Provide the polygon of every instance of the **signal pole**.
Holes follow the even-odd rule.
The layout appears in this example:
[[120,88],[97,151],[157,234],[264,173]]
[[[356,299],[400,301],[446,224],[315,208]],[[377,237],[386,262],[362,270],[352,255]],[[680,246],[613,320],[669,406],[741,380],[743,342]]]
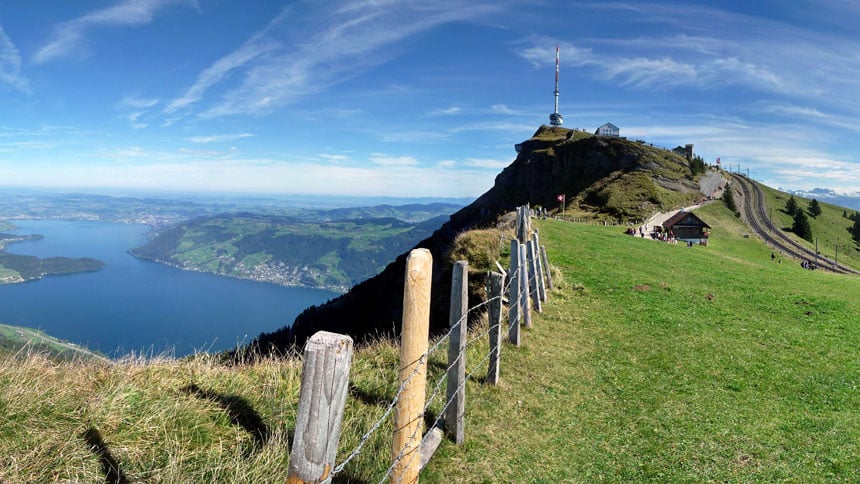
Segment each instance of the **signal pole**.
[[563,116],[558,112],[559,92],[559,47],[557,43],[556,50],[555,77],[554,102],[554,112],[549,117],[551,126],[556,127],[563,125]]

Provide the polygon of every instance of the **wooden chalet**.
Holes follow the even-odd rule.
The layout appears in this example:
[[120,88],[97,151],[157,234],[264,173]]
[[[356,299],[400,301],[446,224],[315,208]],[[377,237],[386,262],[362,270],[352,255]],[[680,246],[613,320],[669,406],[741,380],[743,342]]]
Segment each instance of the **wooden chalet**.
[[680,211],[662,223],[663,232],[672,232],[676,240],[699,243],[706,245],[709,236],[710,226],[696,215],[691,212]]

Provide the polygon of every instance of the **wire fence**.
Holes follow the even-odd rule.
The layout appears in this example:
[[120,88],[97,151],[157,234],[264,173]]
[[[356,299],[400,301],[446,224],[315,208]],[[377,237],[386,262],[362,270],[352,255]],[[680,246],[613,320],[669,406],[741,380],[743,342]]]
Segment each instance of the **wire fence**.
[[[478,378],[491,384],[497,383],[491,376],[494,360],[499,360],[500,330],[507,326],[509,343],[519,345],[518,329],[527,319],[535,300],[539,311],[541,298],[547,299],[540,287],[549,276],[545,248],[539,246],[536,232],[531,230],[529,210],[526,206],[517,209],[517,239],[512,241],[511,267],[507,273],[492,273],[488,279],[487,296],[480,302],[471,307],[458,294],[464,295],[468,282],[467,261],[455,263],[455,275],[452,279],[452,308],[448,331],[428,346],[429,334],[410,335],[404,313],[399,385],[392,399],[386,403],[384,412],[359,439],[358,443],[338,464],[334,465],[340,430],[345,394],[335,399],[325,391],[348,386],[325,378],[338,372],[317,372],[323,376],[306,384],[304,374],[309,369],[304,367],[298,415],[303,415],[303,407],[313,408],[316,413],[322,414],[318,423],[301,427],[301,443],[298,424],[290,461],[290,482],[327,482],[344,471],[347,466],[363,452],[376,433],[392,429],[385,424],[394,416],[394,445],[391,463],[377,482],[416,482],[421,469],[432,456],[442,438],[443,430],[457,443],[462,442],[463,422],[465,415],[465,390],[467,381]],[[448,364],[440,376],[430,383],[426,381],[430,358],[447,342],[448,348]],[[404,361],[406,340],[413,337],[423,338],[426,349]],[[485,311],[491,316],[487,328],[467,333],[468,320]],[[483,341],[487,338],[490,350],[479,354],[466,370],[466,352]],[[442,406],[424,435],[422,424],[434,405]],[[416,387],[423,402],[416,408],[409,407]],[[407,267],[407,294],[404,298],[404,312],[413,276]],[[503,326],[501,308],[508,302],[508,324]],[[331,402],[333,409],[318,410]],[[312,399],[321,395],[324,400],[323,404]],[[425,289],[429,307],[429,284]],[[463,277],[458,279],[457,264]],[[532,244],[528,251],[519,248]],[[442,392],[443,385],[447,390],[445,398]],[[492,303],[496,309],[487,310]]]

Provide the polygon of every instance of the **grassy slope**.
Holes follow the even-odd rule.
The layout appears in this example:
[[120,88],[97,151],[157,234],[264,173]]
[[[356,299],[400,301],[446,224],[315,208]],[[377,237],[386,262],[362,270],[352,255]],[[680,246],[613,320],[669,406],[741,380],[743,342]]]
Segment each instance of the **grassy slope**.
[[[808,216],[814,237],[818,237],[819,251],[824,255],[832,259],[836,255],[836,246],[839,246],[838,253],[839,263],[845,263],[856,268],[860,268],[860,253],[848,230],[854,222],[842,216],[843,212],[850,214],[854,211],[819,201],[823,213],[814,219]],[[793,220],[785,211],[785,207],[789,194],[761,185],[764,191],[768,208],[774,219],[774,223],[778,226],[790,230]],[[798,206],[806,211],[811,200],[795,196]],[[809,247],[814,249],[814,243],[796,237],[794,238]]]
[[[672,246],[621,235],[618,229],[548,221],[541,224],[542,239],[563,282],[518,348],[504,346],[501,387],[485,387],[476,379],[468,384],[466,445],[444,444],[422,477],[425,482],[585,481],[795,480],[860,479],[860,417],[860,368],[856,346],[859,280],[769,262],[770,250],[740,235],[747,231],[717,203],[699,212],[714,228],[711,248]],[[287,437],[293,425],[300,378],[298,362],[269,360],[253,365],[223,368],[204,356],[192,360],[114,365],[56,363],[34,356],[23,362],[0,358],[0,481],[104,480],[98,459],[81,437],[90,427],[97,430],[129,479],[156,482],[283,482],[287,468]],[[381,344],[356,354],[339,459],[351,450],[394,393],[396,348]],[[377,433],[340,478],[376,482],[389,463],[390,436]],[[469,352],[467,368],[479,360],[486,348],[483,339]],[[433,356],[431,375],[438,376],[444,367],[444,349]],[[261,440],[247,429],[267,427]]]
[[333,288],[348,287],[378,272],[388,260],[430,233],[427,229],[393,219],[348,220],[311,222],[287,218],[237,215],[213,217],[186,222],[169,232],[169,236],[163,237],[135,250],[137,254],[172,263],[184,268],[243,278],[259,277],[257,265],[266,263],[276,267],[283,262],[287,267],[284,272],[305,271],[304,277],[296,275],[288,279],[290,283]]
[[740,234],[747,232],[717,203],[698,212],[714,226],[711,248],[666,245],[619,235],[617,229],[550,222],[541,226],[542,240],[570,286],[580,283],[585,290],[556,293],[519,349],[505,348],[501,388],[470,387],[466,444],[461,450],[447,444],[426,474],[438,481],[454,474],[470,481],[516,482],[533,481],[747,481],[860,479],[860,416],[860,369],[857,346],[858,279],[802,270],[794,264],[771,264],[768,249]]
[[14,354],[20,352],[36,351],[46,353],[56,358],[64,360],[81,359],[107,360],[103,355],[97,354],[83,347],[64,341],[60,340],[41,331],[30,328],[0,324],[0,353],[5,354]]

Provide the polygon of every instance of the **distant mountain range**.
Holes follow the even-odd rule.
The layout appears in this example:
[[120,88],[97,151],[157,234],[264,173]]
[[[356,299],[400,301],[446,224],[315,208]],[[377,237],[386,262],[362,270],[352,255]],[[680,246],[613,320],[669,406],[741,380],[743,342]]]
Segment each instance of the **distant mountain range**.
[[795,190],[779,188],[780,190],[793,195],[804,198],[813,199],[831,204],[856,210],[860,210],[860,192],[838,192],[832,189],[820,188],[814,188],[810,190]]

